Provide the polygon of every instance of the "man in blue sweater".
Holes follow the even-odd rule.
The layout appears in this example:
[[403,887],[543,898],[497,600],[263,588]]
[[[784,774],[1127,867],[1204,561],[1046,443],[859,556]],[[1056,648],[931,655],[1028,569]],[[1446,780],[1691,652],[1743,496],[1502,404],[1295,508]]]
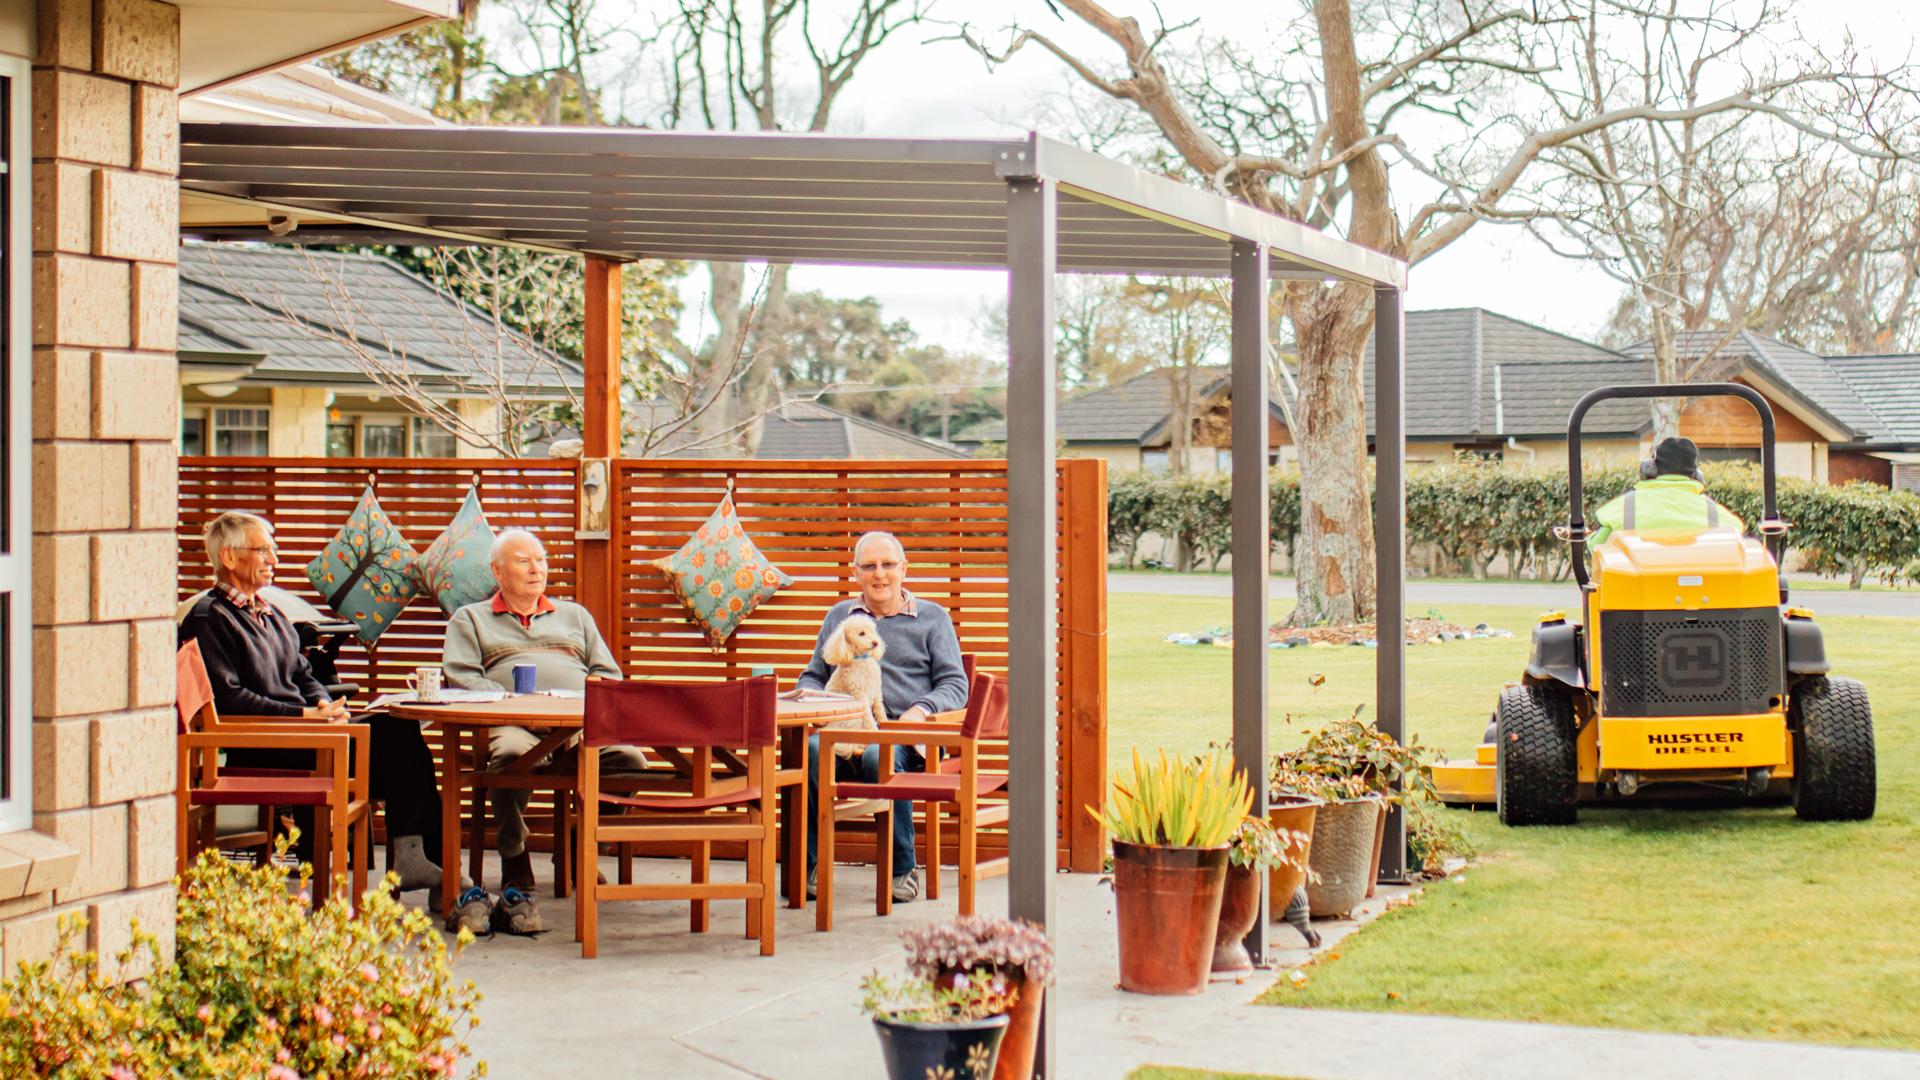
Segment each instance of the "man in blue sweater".
[[[908,566],[903,547],[895,536],[886,532],[868,532],[854,546],[853,562],[862,595],[836,604],[825,617],[810,664],[797,679],[801,688],[823,689],[832,673],[821,652],[840,623],[852,613],[864,614],[872,618],[887,649],[881,662],[884,705],[891,718],[911,722],[966,706],[968,691],[958,640],[950,616],[940,605],[914,596],[904,587]],[[915,835],[911,801],[899,801],[893,808],[893,900],[906,903],[918,898],[921,889],[915,870]],[[880,745],[874,744],[858,757],[836,758],[836,779],[868,783],[878,779]],[[894,747],[895,771],[923,771],[925,760],[914,746]],[[807,895],[813,898],[817,876],[815,836],[809,832]],[[809,739],[808,758],[809,777],[817,780],[819,764],[818,736]],[[809,783],[808,821],[816,820],[818,783]]]

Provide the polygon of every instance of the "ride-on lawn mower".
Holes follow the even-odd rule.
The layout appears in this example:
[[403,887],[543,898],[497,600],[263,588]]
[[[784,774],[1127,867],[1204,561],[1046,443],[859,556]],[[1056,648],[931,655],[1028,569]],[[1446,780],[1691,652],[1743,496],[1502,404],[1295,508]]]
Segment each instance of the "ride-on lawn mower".
[[[1877,763],[1866,688],[1854,680],[1830,675],[1821,632],[1807,610],[1790,606],[1780,564],[1787,524],[1777,517],[1774,419],[1766,399],[1745,385],[1719,384],[1604,387],[1580,398],[1569,419],[1570,519],[1554,533],[1572,546],[1571,563],[1584,606],[1578,624],[1557,611],[1542,616],[1522,682],[1505,688],[1474,762],[1442,762],[1433,773],[1443,801],[1495,804],[1505,825],[1571,824],[1580,802],[1610,804],[1646,791],[1664,796],[1790,794],[1796,814],[1806,820],[1862,820],[1874,815]],[[1580,427],[1585,414],[1601,400],[1664,397],[1735,396],[1752,404],[1761,420],[1764,509],[1757,541],[1728,526],[1673,531],[1617,529],[1594,547],[1592,573],[1585,564],[1590,533],[1583,512]]]

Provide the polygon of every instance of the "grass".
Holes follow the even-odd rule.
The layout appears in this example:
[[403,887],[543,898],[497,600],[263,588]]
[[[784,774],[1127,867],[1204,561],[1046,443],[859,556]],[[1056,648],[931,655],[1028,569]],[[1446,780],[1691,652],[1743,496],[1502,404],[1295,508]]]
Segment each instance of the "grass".
[[1238,1073],[1232,1074],[1163,1066],[1149,1065],[1140,1068],[1129,1074],[1126,1080],[1290,1080],[1285,1077]]
[[[1313,966],[1303,989],[1281,983],[1263,1000],[1279,1005],[1426,1013],[1897,1048],[1920,1048],[1920,952],[1913,863],[1920,850],[1920,747],[1920,671],[1909,660],[1919,625],[1898,619],[1824,619],[1835,672],[1864,680],[1875,698],[1880,811],[1869,823],[1802,824],[1787,807],[1586,810],[1573,828],[1508,830],[1489,813],[1454,812],[1486,858],[1458,879],[1432,885],[1417,906],[1392,913],[1342,946],[1340,958]],[[1133,744],[1191,751],[1223,738],[1230,724],[1229,650],[1164,646],[1161,635],[1229,622],[1225,599],[1114,594],[1110,599],[1110,758],[1122,759]],[[1445,618],[1514,630],[1517,638],[1421,646],[1409,652],[1409,730],[1428,743],[1462,756],[1476,745],[1499,687],[1519,674],[1534,613],[1526,609],[1446,607]],[[1297,743],[1303,721],[1335,716],[1372,699],[1372,651],[1350,648],[1270,651],[1274,746]]]

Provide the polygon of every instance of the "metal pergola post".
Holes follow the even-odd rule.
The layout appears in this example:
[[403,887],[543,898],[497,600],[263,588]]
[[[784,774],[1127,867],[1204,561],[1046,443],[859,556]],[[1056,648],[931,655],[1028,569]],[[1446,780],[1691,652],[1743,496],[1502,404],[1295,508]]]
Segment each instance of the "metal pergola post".
[[[1052,180],[1013,175],[1006,184],[1008,395],[1008,538],[1009,801],[1011,818],[1020,825],[1009,831],[1009,915],[1027,919],[1053,932],[1056,834],[1057,740],[1055,699],[1057,491],[1055,429],[1054,282],[1057,258],[1057,187]],[[1056,1041],[1053,1008],[1044,1008],[1035,1060],[1035,1077],[1052,1077]]]
[[[1375,287],[1375,461],[1376,465],[1375,526],[1376,562],[1376,692],[1378,728],[1399,743],[1405,743],[1405,427],[1404,318],[1402,290],[1391,287]],[[1381,850],[1379,875],[1382,880],[1403,881],[1406,875],[1406,837],[1403,811],[1394,806],[1389,814]]]
[[[1268,382],[1265,354],[1268,335],[1268,251],[1265,245],[1238,239],[1231,244],[1231,539],[1234,648],[1232,654],[1232,743],[1235,768],[1244,772],[1254,787],[1253,816],[1265,820],[1269,806],[1266,778],[1268,693],[1266,636],[1269,619],[1268,584],[1270,519],[1267,468],[1268,442]],[[1259,874],[1258,915],[1245,944],[1256,965],[1266,963],[1268,927],[1267,875]]]

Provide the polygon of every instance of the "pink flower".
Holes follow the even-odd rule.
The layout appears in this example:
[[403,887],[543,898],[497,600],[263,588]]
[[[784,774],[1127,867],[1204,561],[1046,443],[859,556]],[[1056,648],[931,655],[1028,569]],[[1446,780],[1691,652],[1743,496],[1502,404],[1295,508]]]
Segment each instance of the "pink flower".
[[277,1062],[283,1063],[291,1059],[291,1053],[287,1048],[281,1047],[276,1052],[275,1058]]
[[268,1080],[300,1080],[300,1075],[294,1070],[283,1065],[275,1065],[268,1070]]
[[128,1067],[124,1065],[118,1065],[108,1074],[111,1080],[137,1080],[137,1075]]
[[330,1010],[324,1005],[314,1005],[312,1014],[315,1020],[321,1027],[330,1027],[333,1021],[333,1016]]
[[378,971],[372,963],[368,962],[363,964],[358,968],[359,973],[363,980],[371,983],[377,980],[379,975]]
[[203,1023],[211,1022],[212,1016],[212,1012],[209,1006],[203,1004],[196,1011],[196,1018]]
[[335,1033],[332,1038],[332,1042],[337,1047],[344,1048],[347,1044],[347,1036],[343,1033]]

